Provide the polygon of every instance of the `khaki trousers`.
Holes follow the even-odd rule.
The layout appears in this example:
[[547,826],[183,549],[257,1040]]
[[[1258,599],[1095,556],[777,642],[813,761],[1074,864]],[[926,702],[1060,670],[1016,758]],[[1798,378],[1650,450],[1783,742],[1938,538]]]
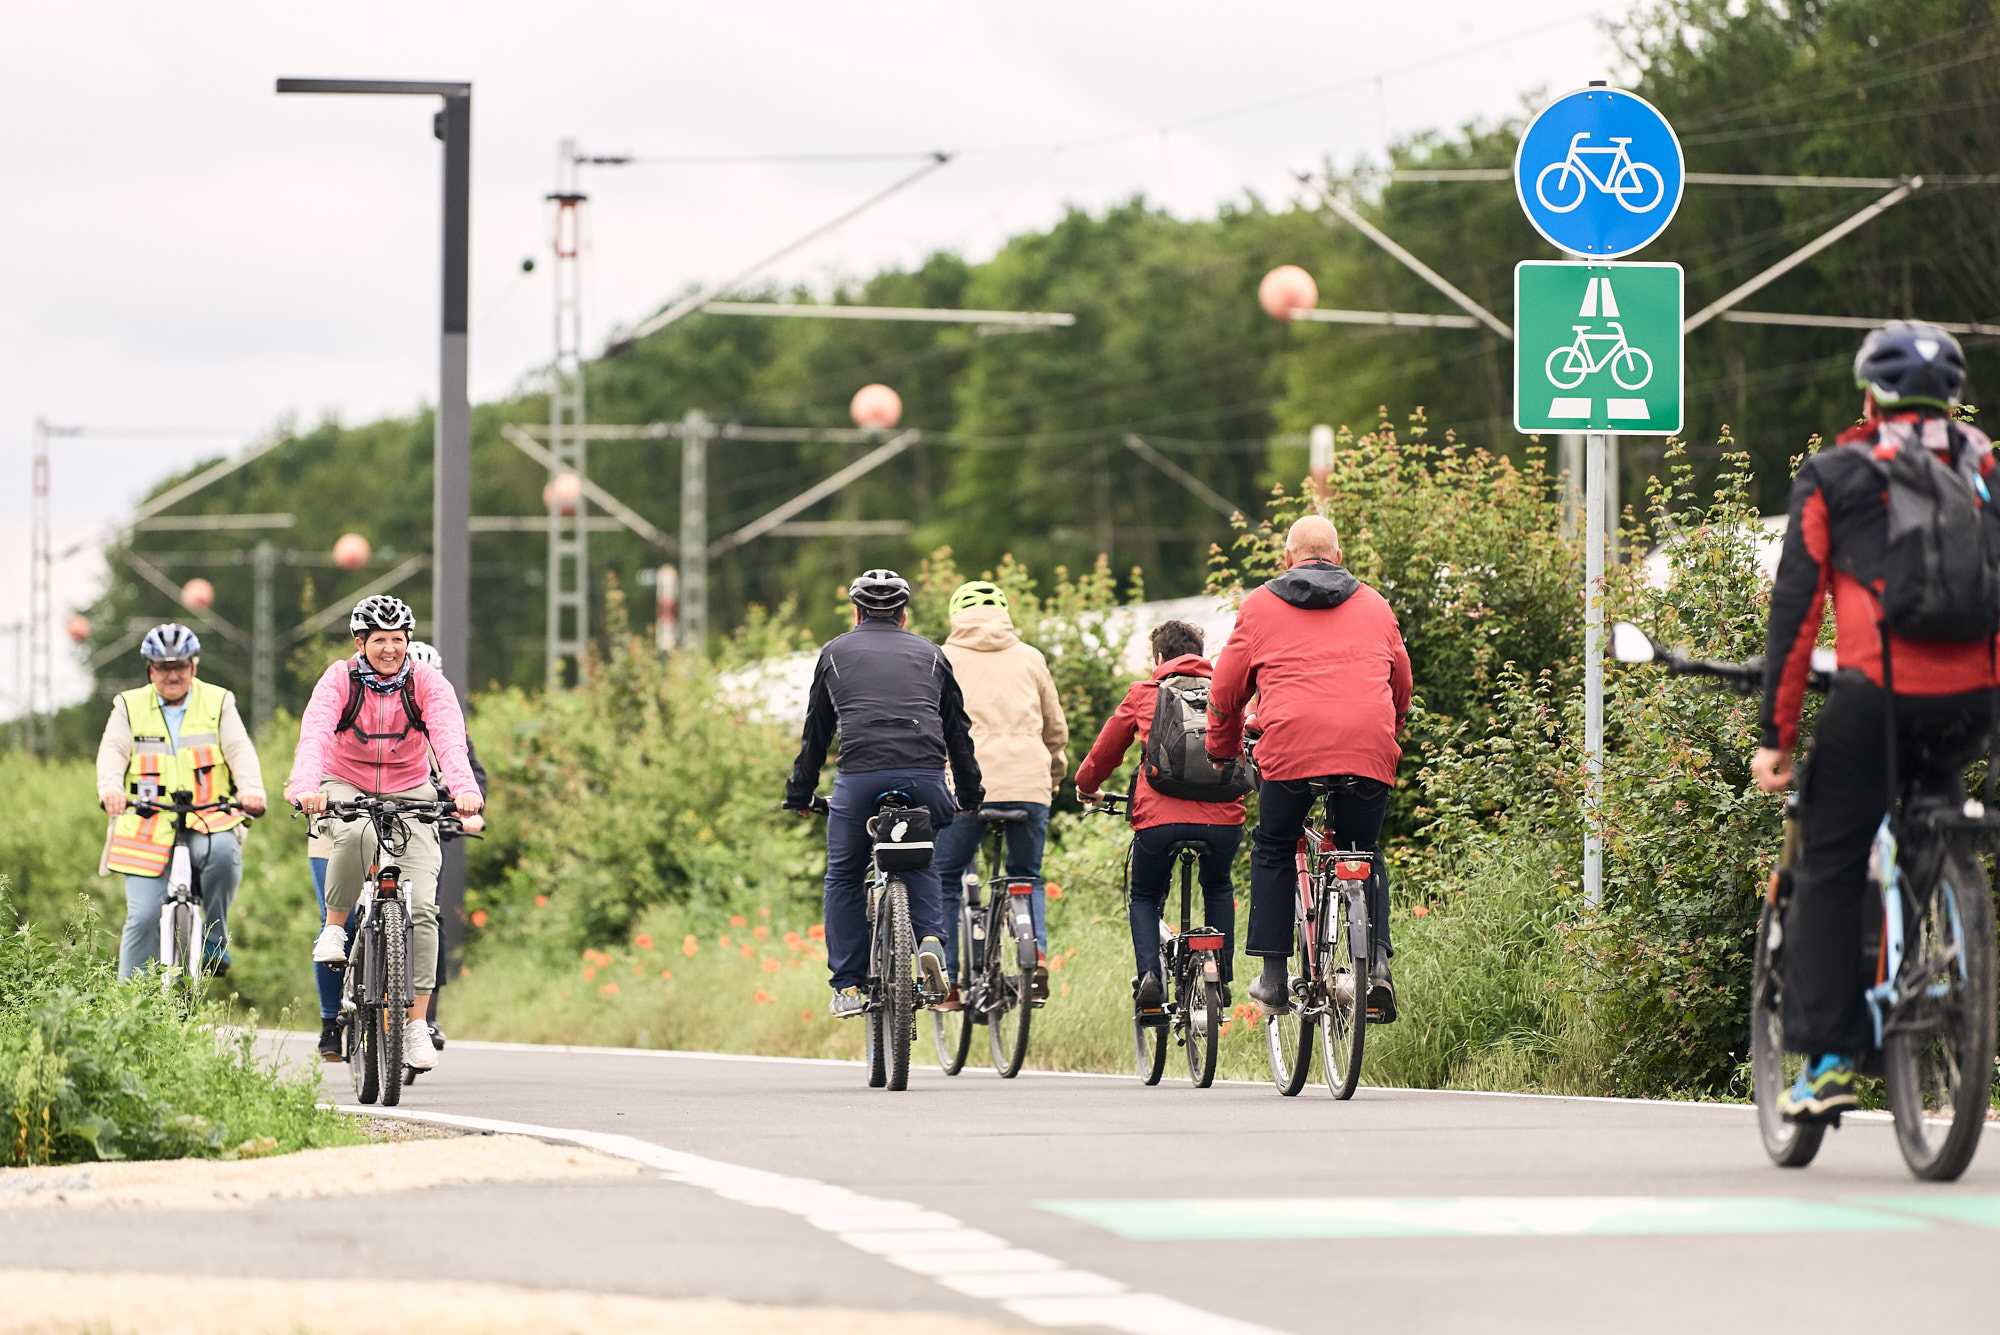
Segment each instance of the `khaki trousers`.
[[[402,889],[413,927],[413,983],[418,994],[427,994],[435,988],[438,950],[438,882],[441,869],[441,848],[436,825],[409,819],[401,825],[408,835],[407,847],[391,860],[402,872]],[[365,820],[345,821],[321,818],[320,831],[332,839],[325,887],[328,910],[345,913],[355,908],[366,871],[378,861],[379,853],[373,825]],[[321,788],[330,801],[339,802],[370,795],[339,779],[326,779]],[[435,787],[425,784],[417,788],[373,796],[413,800],[436,800]]]

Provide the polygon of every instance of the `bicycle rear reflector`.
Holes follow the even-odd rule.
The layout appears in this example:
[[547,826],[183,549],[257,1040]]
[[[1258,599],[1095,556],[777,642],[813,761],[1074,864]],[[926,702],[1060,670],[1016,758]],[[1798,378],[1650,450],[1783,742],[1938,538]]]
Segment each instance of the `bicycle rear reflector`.
[[1366,881],[1372,873],[1372,863],[1367,861],[1349,860],[1342,860],[1335,863],[1334,874],[1336,879],[1344,881]]
[[1187,948],[1191,950],[1221,950],[1224,945],[1223,935],[1219,932],[1203,932],[1195,931],[1185,935],[1182,939]]
[[1011,896],[1031,896],[1036,885],[1032,879],[1009,879],[1006,883],[1007,893]]

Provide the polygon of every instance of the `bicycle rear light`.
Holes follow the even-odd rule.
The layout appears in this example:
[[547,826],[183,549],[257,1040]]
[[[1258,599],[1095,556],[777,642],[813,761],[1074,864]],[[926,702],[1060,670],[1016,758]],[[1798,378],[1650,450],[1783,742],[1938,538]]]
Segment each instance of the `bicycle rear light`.
[[1006,883],[1007,893],[1011,896],[1031,896],[1035,887],[1034,881],[1030,879],[1024,879],[1010,878]]
[[1221,950],[1224,945],[1223,935],[1219,932],[1210,932],[1192,931],[1181,939],[1190,950]]
[[1334,869],[1334,878],[1345,881],[1367,880],[1372,873],[1372,862],[1358,860],[1341,860],[1336,862]]

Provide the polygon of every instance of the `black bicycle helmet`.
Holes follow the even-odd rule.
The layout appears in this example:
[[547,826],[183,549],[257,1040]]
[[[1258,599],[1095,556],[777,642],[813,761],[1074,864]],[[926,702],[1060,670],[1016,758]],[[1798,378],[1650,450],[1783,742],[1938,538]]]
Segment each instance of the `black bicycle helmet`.
[[414,633],[415,621],[412,609],[402,600],[391,595],[377,594],[365,597],[355,606],[350,617],[350,632],[362,636],[374,630],[402,630]]
[[911,590],[908,581],[893,570],[878,568],[865,571],[849,583],[848,594],[850,601],[867,613],[890,613],[904,608],[910,600]]
[[1870,333],[1855,356],[1854,373],[1857,386],[1870,391],[1879,406],[1890,409],[1926,405],[1947,410],[1959,403],[1967,374],[1963,348],[1952,335],[1932,325],[1911,321],[1893,321]]

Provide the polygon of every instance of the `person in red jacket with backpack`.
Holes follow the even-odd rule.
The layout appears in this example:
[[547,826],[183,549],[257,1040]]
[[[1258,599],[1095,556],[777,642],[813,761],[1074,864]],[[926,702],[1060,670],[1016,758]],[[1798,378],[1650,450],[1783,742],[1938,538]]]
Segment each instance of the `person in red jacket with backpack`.
[[[1159,728],[1155,721],[1163,709],[1191,709],[1197,719],[1203,713],[1212,664],[1202,656],[1203,632],[1185,621],[1167,621],[1154,628],[1150,638],[1156,666],[1151,676],[1133,683],[1099,734],[1074,778],[1081,801],[1094,802],[1104,781],[1120,765],[1135,736],[1145,757],[1133,780],[1129,818],[1134,831],[1129,870],[1129,920],[1136,960],[1135,1001],[1142,1010],[1158,1010],[1165,1002],[1164,982],[1159,976],[1161,912],[1169,891],[1173,845],[1187,841],[1204,845],[1199,867],[1206,924],[1220,929],[1225,937],[1219,964],[1227,1006],[1234,954],[1234,889],[1229,872],[1240,843],[1246,812],[1241,794],[1249,785],[1223,777],[1217,788],[1235,795],[1209,800],[1164,794],[1149,777],[1187,768],[1187,761],[1205,761],[1205,756],[1159,757],[1153,742],[1178,727]],[[1202,749],[1199,733],[1182,733],[1196,752]],[[1180,788],[1170,777],[1158,781]]]
[[[1253,693],[1257,699],[1260,820],[1253,837],[1251,906],[1247,953],[1263,958],[1262,975],[1248,990],[1267,1011],[1282,1012],[1290,1008],[1287,962],[1294,949],[1295,848],[1316,799],[1309,782],[1319,777],[1349,780],[1328,797],[1329,816],[1340,848],[1376,850],[1401,754],[1398,740],[1412,701],[1411,665],[1394,613],[1384,598],[1343,568],[1339,536],[1331,520],[1310,514],[1293,523],[1285,543],[1285,572],[1245,597],[1214,674],[1206,743],[1210,759],[1222,765],[1240,754],[1246,708]],[[1390,939],[1386,869],[1378,853],[1368,896],[1376,939],[1367,1006],[1372,1022],[1391,1022],[1397,1013],[1389,973]]]

